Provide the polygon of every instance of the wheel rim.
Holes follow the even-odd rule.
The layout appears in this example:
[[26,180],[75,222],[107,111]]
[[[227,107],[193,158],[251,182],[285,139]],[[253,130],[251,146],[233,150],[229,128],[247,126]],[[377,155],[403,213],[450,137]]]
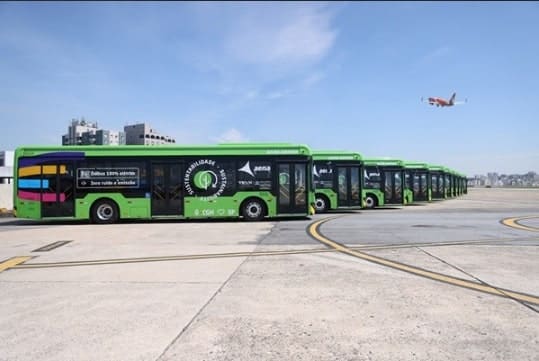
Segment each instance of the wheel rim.
[[325,209],[326,205],[324,199],[320,198],[317,198],[315,202],[315,208],[317,211],[321,211]]
[[252,203],[248,203],[246,207],[246,216],[250,218],[256,218],[260,217],[262,213],[262,209],[261,205],[256,202],[250,202]]
[[97,216],[99,220],[104,221],[108,221],[112,219],[114,215],[114,210],[111,205],[107,204],[102,204],[97,208],[96,213]]
[[369,209],[370,208],[374,206],[374,199],[371,197],[367,197],[366,200],[366,205]]

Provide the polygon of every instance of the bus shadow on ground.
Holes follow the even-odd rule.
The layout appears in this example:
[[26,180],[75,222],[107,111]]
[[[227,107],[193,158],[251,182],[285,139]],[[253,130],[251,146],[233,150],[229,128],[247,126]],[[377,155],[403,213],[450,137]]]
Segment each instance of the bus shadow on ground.
[[330,210],[326,212],[322,213],[317,213],[317,215],[324,214],[361,214],[362,212],[362,210],[349,210],[343,209],[345,210]]
[[399,210],[403,208],[405,206],[380,206],[378,207],[365,209],[365,211],[369,211],[386,210]]
[[0,222],[0,227],[5,226],[39,226],[62,225],[85,225],[89,224],[89,220],[45,220],[47,221],[41,220],[34,220],[22,219],[12,218],[14,219],[3,222]]
[[259,221],[246,221],[242,219],[233,218],[229,219],[224,218],[200,219],[120,219],[117,223],[111,224],[95,224],[87,220],[40,220],[14,219],[3,222],[0,222],[0,227],[5,226],[59,226],[82,225],[93,225],[102,227],[109,225],[136,224],[169,224],[174,223],[181,224],[214,223],[250,223],[290,221],[300,221],[300,222],[313,219],[310,217],[278,217],[280,218],[263,219]]
[[193,219],[153,219],[149,220],[145,219],[143,220],[139,219],[129,220],[131,219],[120,220],[117,224],[156,224],[161,223],[165,224],[172,223],[184,224],[203,223],[246,223],[244,224],[257,223],[287,221],[301,221],[310,220],[310,217],[304,216],[306,217],[287,217],[267,218],[257,221],[247,221],[243,219],[237,218],[211,218],[199,219],[201,218]]

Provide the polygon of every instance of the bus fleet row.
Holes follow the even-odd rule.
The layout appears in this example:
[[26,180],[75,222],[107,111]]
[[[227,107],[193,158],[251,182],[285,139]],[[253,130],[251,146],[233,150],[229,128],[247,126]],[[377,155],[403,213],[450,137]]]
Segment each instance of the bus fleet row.
[[[417,202],[429,202],[433,200],[452,198],[467,193],[466,176],[446,167],[418,162],[409,162],[396,159],[382,158],[363,158],[359,153],[336,151],[313,151],[314,169],[315,205],[318,212],[347,207],[354,207],[371,208],[387,205],[405,205]],[[359,180],[356,180],[355,166],[360,168]],[[329,175],[336,172],[336,177]]]
[[14,169],[14,212],[17,217],[32,219],[69,219],[90,220],[96,223],[114,223],[121,219],[164,219],[239,218],[247,220],[293,216],[304,217],[320,212],[345,208],[370,208],[393,204],[404,205],[460,196],[467,192],[465,176],[445,167],[393,159],[364,159],[359,153],[342,151],[313,151],[307,145],[282,143],[230,143],[205,146],[182,146],[172,145],[151,147],[143,146],[23,146],[15,150]]

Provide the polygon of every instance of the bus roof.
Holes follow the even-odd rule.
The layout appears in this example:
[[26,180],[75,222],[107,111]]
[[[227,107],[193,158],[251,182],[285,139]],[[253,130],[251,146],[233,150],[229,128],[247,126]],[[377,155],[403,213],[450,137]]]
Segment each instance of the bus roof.
[[313,160],[354,160],[361,161],[362,157],[360,153],[348,151],[330,150],[313,150],[312,152]]
[[[307,156],[311,155],[311,150],[307,145],[297,144],[273,143],[234,143],[236,144],[208,145],[191,145],[187,146],[173,145],[152,146],[136,145],[102,146],[98,145],[78,146],[22,146],[17,148],[15,152],[15,158],[26,156],[35,156],[62,152],[63,153],[82,153],[81,156],[143,156],[148,155],[171,156],[190,156],[213,155],[266,155],[270,156],[283,155],[303,155]],[[60,153],[56,156],[61,157]]]
[[386,166],[395,166],[402,167],[404,166],[404,162],[402,160],[390,158],[370,158],[368,159],[364,159],[364,163],[365,165]]
[[408,169],[428,169],[429,167],[427,163],[418,162],[408,161],[404,161],[404,167]]
[[440,165],[430,165],[428,166],[429,170],[434,171],[440,171],[446,173],[452,173],[452,171],[448,168],[444,166]]

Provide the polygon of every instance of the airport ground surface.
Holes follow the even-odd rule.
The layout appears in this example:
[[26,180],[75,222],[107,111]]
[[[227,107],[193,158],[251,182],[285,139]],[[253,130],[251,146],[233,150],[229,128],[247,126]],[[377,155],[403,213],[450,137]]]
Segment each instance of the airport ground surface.
[[[134,222],[103,226],[80,223],[49,224],[0,217],[0,360],[161,360],[528,360],[539,361],[539,190],[472,189],[461,198],[413,206],[317,215],[310,219],[252,223],[242,222]],[[40,248],[59,241],[69,241],[56,247]]]

